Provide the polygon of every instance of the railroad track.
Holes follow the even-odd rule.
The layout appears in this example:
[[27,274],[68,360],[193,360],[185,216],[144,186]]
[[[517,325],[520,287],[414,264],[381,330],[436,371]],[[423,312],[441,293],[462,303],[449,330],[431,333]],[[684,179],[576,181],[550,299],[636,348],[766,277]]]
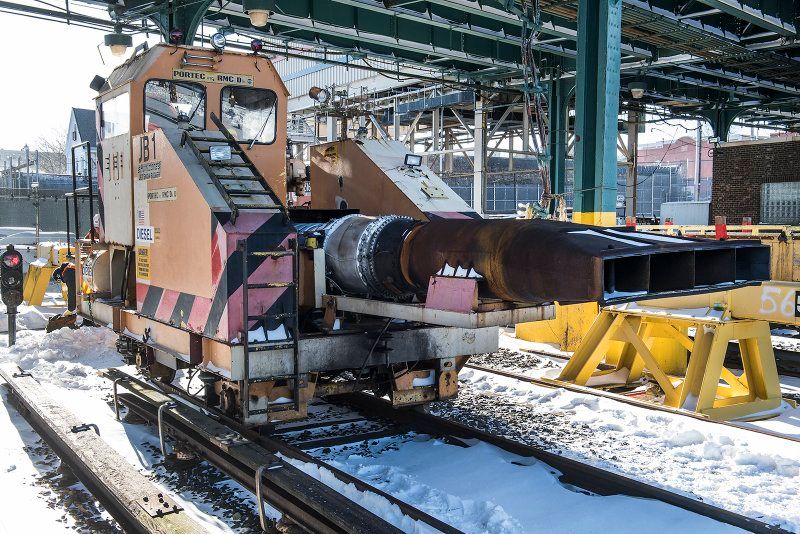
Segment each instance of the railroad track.
[[[500,369],[480,364],[466,363],[465,368],[489,373],[552,389],[559,388],[578,393],[596,396],[654,411],[665,412],[695,419],[714,424],[765,435],[794,442],[800,442],[800,437],[790,436],[766,429],[745,426],[730,422],[714,420],[700,414],[637,399],[624,394],[608,392],[604,390],[560,382],[551,379],[534,377],[517,372]],[[551,358],[568,359],[551,353],[530,350],[526,350],[525,353]]]
[[202,402],[174,386],[147,382],[116,369],[101,372],[115,383],[115,407],[124,406],[132,413],[157,425],[163,453],[170,459],[169,450],[180,441],[257,495],[262,524],[266,531],[274,531],[274,525],[265,520],[261,502],[265,501],[306,530],[317,532],[392,532],[397,530],[332,489],[305,475],[289,463],[290,459],[314,464],[329,471],[343,483],[352,484],[360,491],[376,493],[397,507],[407,516],[440,532],[454,533],[459,531],[430,515],[312,456],[306,451],[417,432],[443,439],[451,444],[466,446],[479,440],[520,456],[536,458],[557,471],[562,482],[599,495],[621,494],[657,500],[753,532],[786,532],[766,523],[639,481],[561,456],[542,448],[513,441],[453,421],[414,410],[395,410],[386,402],[368,394],[358,393],[337,397],[333,402],[317,401],[314,409],[328,414],[308,420],[277,424],[267,436],[248,429],[221,414],[207,409]]
[[[292,445],[286,441],[258,433],[215,411],[211,411],[200,401],[174,386],[157,382],[150,383],[116,369],[108,369],[101,373],[118,384],[118,391],[125,391],[115,395],[115,401],[124,406],[140,417],[159,426],[159,435],[169,434],[186,443],[195,451],[300,525],[313,532],[389,532],[398,531],[375,516],[376,524],[368,525],[345,518],[342,514],[349,508],[361,508],[338,493],[336,499],[324,496],[334,504],[318,510],[311,509],[313,499],[309,499],[307,483],[275,487],[275,476],[270,476],[269,463],[263,458],[279,456],[317,465],[327,470],[345,484],[351,484],[360,491],[377,494],[399,508],[403,514],[438,531],[450,534],[460,531],[416,508],[304,452],[302,448]],[[159,424],[159,408],[169,402],[173,407],[162,410]]]
[[[787,532],[769,524],[697,500],[686,496],[558,455],[543,448],[521,443],[413,409],[396,410],[387,402],[365,393],[357,393],[335,397],[330,401],[317,401],[314,406],[328,408],[328,415],[313,419],[279,424],[274,427],[269,435],[259,434],[218,413],[210,414],[200,401],[172,385],[158,384],[158,388],[172,398],[179,397],[196,408],[200,408],[217,423],[222,424],[236,434],[273,452],[328,469],[341,481],[354,484],[359,490],[373,492],[396,504],[405,514],[442,532],[458,532],[458,530],[370,485],[312,456],[306,451],[323,448],[339,446],[406,434],[410,432],[424,433],[452,444],[465,446],[479,440],[520,456],[537,458],[559,472],[561,481],[595,494],[604,495],[620,494],[657,500],[753,532]],[[157,405],[152,403],[147,407],[131,393],[119,395],[119,401],[144,417],[153,420]],[[180,434],[185,431],[173,425],[170,418],[165,416],[163,424]],[[131,382],[154,390],[154,385],[132,378]],[[241,479],[247,484],[252,478],[233,474],[234,478]],[[109,378],[122,376],[120,371],[109,371]],[[225,470],[236,466],[226,465]]]
[[356,393],[339,398],[335,403],[345,403],[363,414],[392,420],[408,429],[453,441],[464,440],[470,441],[479,440],[520,456],[536,458],[561,473],[560,481],[599,495],[624,495],[657,500],[752,532],[765,533],[788,532],[775,526],[707,503],[569,458],[559,455],[541,447],[522,443],[468,426],[449,419],[414,410],[395,410],[385,401],[364,393]]

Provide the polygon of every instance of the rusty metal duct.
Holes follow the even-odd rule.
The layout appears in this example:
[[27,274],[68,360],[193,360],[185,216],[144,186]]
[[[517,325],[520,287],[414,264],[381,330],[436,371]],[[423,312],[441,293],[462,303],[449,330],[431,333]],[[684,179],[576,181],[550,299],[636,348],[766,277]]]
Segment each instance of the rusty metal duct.
[[324,233],[327,264],[335,282],[346,292],[384,297],[408,297],[414,293],[425,294],[431,276],[436,274],[478,278],[481,297],[528,303],[553,302],[569,303],[590,302],[609,303],[713,291],[757,283],[769,279],[770,249],[756,241],[716,241],[680,238],[615,229],[539,220],[439,220],[422,223],[406,217],[391,216],[373,217],[352,215],[315,227]]
[[437,220],[416,226],[404,241],[401,264],[405,277],[419,290],[426,289],[430,275],[438,273],[480,277],[480,296],[511,301],[535,303],[557,301],[563,303],[591,302],[608,303],[712,291],[748,285],[769,279],[770,249],[757,241],[715,241],[680,238],[615,229],[539,220]]

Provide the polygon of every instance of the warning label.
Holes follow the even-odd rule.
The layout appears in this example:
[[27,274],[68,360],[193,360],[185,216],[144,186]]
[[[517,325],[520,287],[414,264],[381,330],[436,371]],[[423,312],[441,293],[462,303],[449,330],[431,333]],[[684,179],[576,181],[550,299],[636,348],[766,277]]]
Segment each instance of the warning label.
[[136,246],[136,274],[137,280],[150,280],[150,246]]
[[147,198],[148,202],[165,201],[172,201],[177,199],[177,188],[166,188],[164,189],[159,189],[151,190],[147,192]]

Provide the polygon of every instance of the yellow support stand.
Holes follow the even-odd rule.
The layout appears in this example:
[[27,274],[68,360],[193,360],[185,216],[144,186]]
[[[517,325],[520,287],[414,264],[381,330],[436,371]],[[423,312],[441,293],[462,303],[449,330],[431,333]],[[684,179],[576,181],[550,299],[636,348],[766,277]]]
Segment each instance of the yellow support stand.
[[[51,243],[40,243],[37,248],[37,260],[29,264],[23,284],[23,299],[26,305],[38,306],[42,305],[44,296],[53,273],[62,263],[67,261],[67,256],[70,250],[66,245],[55,245]],[[62,295],[66,299],[65,292],[62,287]]]
[[516,324],[515,334],[518,339],[536,342],[549,343],[557,343],[562,351],[572,351],[576,350],[585,334],[597,316],[600,307],[595,303],[590,303],[567,305],[562,305],[555,303],[555,318],[547,320]]
[[30,264],[25,276],[23,286],[23,299],[26,305],[38,306],[42,305],[45,293],[54,271],[57,267],[47,264],[40,265],[34,264]]
[[[665,406],[697,412],[716,420],[726,420],[756,418],[780,407],[782,401],[777,369],[772,348],[769,325],[764,321],[730,319],[727,311],[716,314],[709,307],[707,316],[685,315],[669,310],[625,305],[603,309],[584,337],[582,342],[560,374],[559,380],[586,386],[616,383],[625,384],[637,381],[646,373],[663,389]],[[653,349],[658,340],[668,339],[682,346],[690,355],[685,375],[676,375],[664,370]],[[729,342],[738,339],[744,372],[740,378],[723,366]],[[596,371],[599,365],[616,345],[619,350],[614,370]],[[691,327],[697,329],[693,340],[684,333]]]

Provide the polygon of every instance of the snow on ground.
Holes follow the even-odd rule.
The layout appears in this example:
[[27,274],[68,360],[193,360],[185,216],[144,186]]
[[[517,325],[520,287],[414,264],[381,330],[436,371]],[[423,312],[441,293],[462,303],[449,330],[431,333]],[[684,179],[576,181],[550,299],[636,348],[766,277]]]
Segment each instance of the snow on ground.
[[82,531],[87,532],[111,532],[118,531],[116,524],[68,469],[61,468],[59,459],[13,407],[9,407],[7,391],[3,391],[0,406],[0,431],[3,437],[0,447],[0,493],[3,499],[3,512],[0,516],[0,532],[9,534],[23,532],[45,532],[49,533]]
[[[44,329],[47,324],[49,316],[55,315],[55,312],[50,312],[45,309],[26,305],[21,305],[17,311],[16,322],[18,331],[29,329],[34,330]],[[0,333],[6,333],[8,330],[8,316],[5,306],[0,309]]]
[[[104,440],[155,483],[175,497],[177,502],[208,532],[259,531],[255,502],[249,491],[206,462],[194,462],[168,468],[163,463],[156,430],[152,426],[116,422],[112,406],[110,382],[97,376],[96,369],[120,365],[121,358],[114,348],[115,334],[106,328],[82,328],[77,330],[63,329],[49,334],[39,331],[20,330],[15,347],[0,347],[0,361],[13,361],[36,377],[50,394],[87,422],[97,424]],[[8,404],[4,394],[0,415],[0,433],[5,437],[3,442],[8,465],[16,466],[5,475],[6,466],[0,464],[0,492],[7,483],[18,485],[20,498],[25,497],[26,506],[19,508],[21,514],[4,514],[3,522],[24,521],[27,516],[38,514],[40,509],[53,508],[53,517],[41,516],[42,523],[51,527],[35,530],[46,533],[57,529],[59,519],[84,531],[99,530],[85,526],[85,512],[75,513],[81,501],[92,502],[81,483],[74,484],[74,491],[80,498],[55,500],[47,471],[40,467],[38,457],[31,453],[24,455],[17,439],[27,440],[45,451],[49,450]],[[89,516],[94,521],[109,517],[98,505],[96,514]],[[58,459],[49,451],[50,462],[58,466]],[[272,518],[278,518],[276,510],[267,509]],[[49,488],[43,492],[37,492],[40,486]]]
[[[479,355],[470,359],[470,363],[506,370],[535,378],[557,378],[570,353],[561,351],[550,344],[523,341],[515,338],[512,330],[507,330],[501,336],[501,350],[493,355]],[[800,408],[785,401],[779,410],[780,415],[766,420],[747,422],[733,422],[733,424],[747,428],[761,429],[800,439]],[[800,378],[781,376],[781,389],[784,396],[796,402],[800,399]],[[784,339],[773,336],[773,343],[778,339]],[[735,375],[741,372],[734,370]]]
[[560,482],[556,471],[539,461],[514,455],[483,442],[476,442],[465,448],[423,435],[407,435],[350,445],[314,450],[310,452],[337,467],[466,532],[472,533],[573,532],[639,532],[644,528],[654,531],[676,528],[690,531],[725,532],[737,530],[731,527],[657,501],[620,496],[603,497],[589,494]]
[[[519,532],[532,530],[545,522],[551,510],[563,510],[563,531],[638,530],[641,525],[627,519],[632,512],[647,518],[648,525],[684,525],[694,529],[722,530],[725,526],[658,502],[622,497],[589,496],[561,484],[546,465],[513,456],[483,443],[464,449],[422,436],[381,440],[367,446],[344,446],[317,452],[339,467],[467,531],[472,532]],[[110,402],[110,383],[95,374],[96,369],[120,364],[119,356],[114,349],[115,334],[104,328],[84,328],[76,330],[63,329],[47,335],[40,331],[20,331],[16,347],[0,349],[0,359],[14,361],[37,377],[52,395],[87,421],[99,425],[102,437],[124,457],[170,493],[210,532],[257,529],[255,503],[250,493],[205,462],[192,462],[182,469],[166,468],[162,463],[157,436],[152,427],[115,421]],[[61,518],[67,525],[110,520],[98,505],[88,513],[76,514],[58,499],[53,505],[37,492],[43,478],[38,472],[35,456],[20,454],[21,444],[7,439],[7,465],[15,465],[13,484],[22,484],[27,511],[52,506],[52,516],[40,515],[44,524]],[[329,472],[293,461],[297,466],[359,501],[384,518],[412,533],[421,530],[379,496],[358,493],[332,478]],[[0,417],[0,433],[36,440],[31,430],[21,431]],[[89,499],[80,483],[74,485],[75,502]],[[19,416],[4,403],[3,409],[20,421]],[[582,513],[569,514],[575,508]]]
[[[36,235],[35,228],[31,227],[0,227],[0,244],[4,249],[7,244],[22,245],[26,245],[35,244],[36,240]],[[65,231],[40,231],[40,241],[56,241],[65,242],[67,237]]]
[[[433,412],[516,440],[544,446],[561,454],[659,486],[686,494],[713,504],[795,531],[800,530],[800,510],[796,497],[800,489],[800,443],[678,415],[635,407],[609,399],[557,389],[543,387],[474,370],[466,370],[461,372],[461,389],[457,400],[433,404]],[[531,374],[540,375],[564,364],[538,355],[518,354],[493,363],[506,368],[505,361]],[[782,414],[783,423],[800,425],[796,410]],[[749,424],[763,426],[776,425],[779,419]]]
[[[767,521],[791,530],[800,530],[800,508],[795,504],[800,485],[800,444],[683,417],[636,408],[607,399],[539,387],[467,369],[462,375],[462,392],[456,401],[436,404],[434,411],[521,441],[543,444],[555,451]],[[547,526],[547,531],[640,531],[642,526],[717,531],[728,527],[659,502],[625,497],[592,496],[560,483],[549,467],[481,443],[463,449],[426,436],[412,435],[312,451],[322,459],[468,532],[522,532]],[[258,530],[255,501],[248,491],[205,462],[192,462],[181,468],[163,466],[155,430],[150,426],[116,422],[110,402],[110,382],[95,375],[97,369],[121,364],[114,347],[115,334],[104,328],[84,328],[76,330],[64,329],[46,335],[40,331],[20,330],[16,347],[0,347],[0,361],[14,361],[37,377],[51,394],[87,421],[99,425],[103,438],[125,458],[171,494],[210,532]],[[0,461],[0,491],[19,502],[20,515],[5,515],[0,526],[10,532],[33,514],[47,532],[61,529],[110,530],[114,524],[102,508],[91,500],[82,485],[57,470],[58,460],[7,403],[5,395],[0,410],[0,432],[5,436]],[[350,496],[408,532],[421,530],[379,496],[355,492],[315,466],[292,461],[301,469]],[[564,361],[528,355],[505,358],[510,365],[542,372],[555,371]]]

